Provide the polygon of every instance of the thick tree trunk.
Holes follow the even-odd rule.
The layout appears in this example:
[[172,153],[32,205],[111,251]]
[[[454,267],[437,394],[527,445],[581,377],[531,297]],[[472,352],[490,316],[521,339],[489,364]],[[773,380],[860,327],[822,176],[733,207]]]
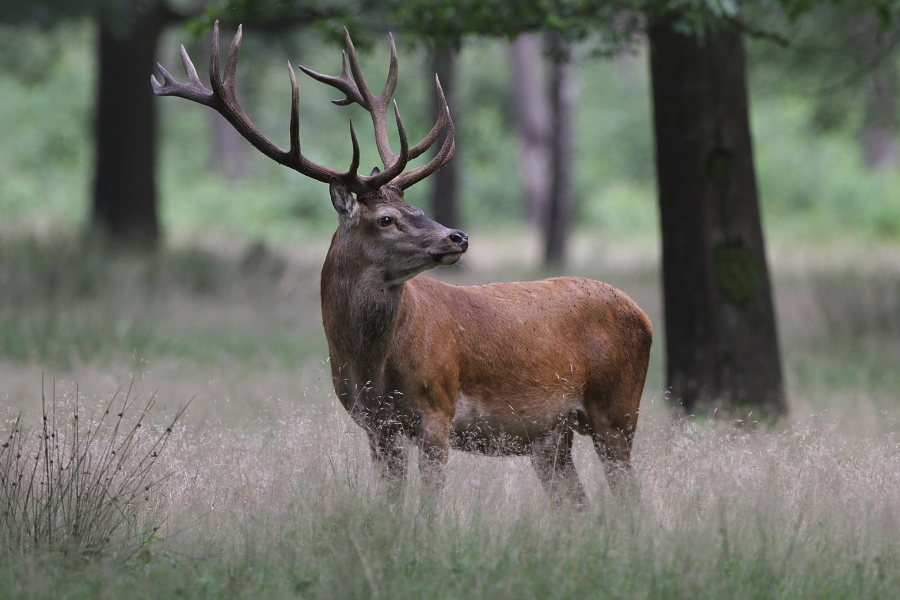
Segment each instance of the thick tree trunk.
[[[455,156],[448,164],[432,175],[432,208],[434,220],[450,228],[461,228],[461,219],[459,205],[459,170],[461,162],[459,155],[460,145],[457,140]],[[458,51],[454,43],[436,40],[433,57],[433,69],[439,77],[443,91],[452,115],[461,113],[458,109],[453,113],[456,106],[456,66]],[[446,136],[446,129],[434,144],[435,152],[439,152]],[[433,97],[434,115],[438,113],[438,100],[436,92]]]
[[550,202],[551,178],[551,108],[545,76],[542,35],[537,33],[526,33],[517,37],[510,47],[510,58],[513,74],[513,101],[518,150],[519,173],[526,195],[528,219],[537,227],[544,222]]
[[663,274],[667,355],[667,380],[673,402],[681,403],[689,413],[723,408],[732,415],[777,416],[786,412],[775,320],[761,226],[749,125],[743,40],[739,31],[724,23],[701,39],[674,32],[670,18],[651,22],[649,32],[659,198],[662,230]]
[[552,179],[550,196],[545,229],[545,265],[554,266],[563,264],[566,258],[568,238],[571,230],[574,213],[574,188],[573,181],[575,154],[574,135],[574,113],[577,91],[574,67],[567,56],[569,50],[566,42],[561,38],[553,36],[550,41],[550,45],[554,52],[550,89],[551,103],[551,110],[553,117],[551,160]]
[[136,20],[125,34],[115,32],[101,23],[99,34],[99,69],[95,123],[95,143],[96,147],[92,223],[94,229],[116,241],[132,244],[154,244],[159,236],[155,179],[155,100],[150,90],[148,74],[153,71],[157,40],[165,21],[161,9]]

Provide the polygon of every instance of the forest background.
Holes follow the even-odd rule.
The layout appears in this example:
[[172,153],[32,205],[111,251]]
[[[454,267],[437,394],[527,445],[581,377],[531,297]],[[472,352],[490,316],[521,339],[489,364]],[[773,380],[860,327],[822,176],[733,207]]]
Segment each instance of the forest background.
[[[473,244],[461,268],[438,276],[463,284],[568,273],[606,280],[633,296],[657,324],[657,338],[636,447],[644,495],[633,507],[613,504],[590,449],[581,447],[578,462],[594,501],[586,517],[551,511],[526,463],[456,456],[440,517],[423,523],[413,484],[403,509],[392,513],[368,464],[364,440],[331,396],[318,304],[317,273],[336,220],[323,186],[273,164],[236,139],[214,114],[182,100],[159,99],[158,186],[162,246],[150,254],[96,242],[90,231],[97,22],[88,18],[29,20],[1,28],[0,61],[0,397],[11,431],[20,411],[37,424],[42,393],[66,406],[92,406],[135,380],[134,398],[156,397],[160,420],[195,398],[159,468],[170,477],[133,527],[142,532],[137,556],[114,545],[86,563],[48,554],[11,551],[2,584],[11,596],[69,589],[72,594],[117,593],[151,582],[158,595],[374,596],[403,597],[423,588],[436,596],[563,597],[604,589],[612,596],[716,597],[755,589],[799,598],[825,588],[845,596],[890,597],[898,585],[896,526],[900,469],[895,440],[900,368],[900,191],[896,22],[827,2],[801,21],[745,33],[753,145],[790,413],[774,427],[747,431],[708,418],[686,419],[670,414],[665,388],[652,110],[646,43],[620,43],[612,55],[598,33],[573,46],[577,85],[574,191],[577,215],[565,266],[543,267],[540,236],[529,216],[519,172],[509,42],[467,35],[460,48],[453,114],[458,133],[461,222]],[[286,146],[289,97],[285,59],[331,74],[339,69],[333,24],[272,35],[246,27],[238,75],[242,105],[268,136]],[[301,79],[301,142],[311,159],[336,167],[350,162],[345,110],[330,104],[334,91]],[[432,59],[427,41],[398,32],[401,79],[396,95],[412,138],[430,128]],[[158,48],[159,61],[180,78],[178,44],[185,43],[202,73],[207,55],[206,23],[166,28]],[[374,83],[386,69],[388,52],[383,34],[364,38],[363,68]],[[406,200],[429,209],[428,183],[411,188]],[[360,131],[364,165],[375,165],[371,133]],[[863,53],[859,36],[880,42]]]

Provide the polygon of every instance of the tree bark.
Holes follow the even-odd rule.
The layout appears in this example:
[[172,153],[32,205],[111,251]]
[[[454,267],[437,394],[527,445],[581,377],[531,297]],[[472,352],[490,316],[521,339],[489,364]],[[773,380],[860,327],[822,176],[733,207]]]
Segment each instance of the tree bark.
[[[434,220],[447,227],[456,229],[461,227],[461,219],[459,205],[459,169],[461,162],[459,156],[460,145],[457,139],[455,157],[445,166],[432,175],[432,197],[431,202]],[[433,56],[433,71],[437,73],[446,99],[452,115],[456,102],[456,66],[458,51],[453,42],[436,39]],[[446,137],[446,128],[434,144],[435,152],[439,152]],[[439,104],[436,91],[433,97],[433,113],[437,116]],[[456,115],[461,112],[457,108]]]
[[517,37],[510,47],[510,58],[513,75],[513,101],[518,151],[519,174],[526,194],[526,212],[533,225],[540,226],[545,220],[550,202],[551,180],[551,112],[547,81],[545,76],[542,35],[537,33],[526,33]]
[[93,228],[114,241],[138,245],[155,244],[160,236],[155,182],[156,126],[155,100],[150,90],[148,74],[153,71],[157,41],[165,22],[165,13],[158,7],[146,15],[135,19],[131,27],[124,33],[109,27],[101,21],[98,44],[99,68],[95,122],[95,161],[92,222]]
[[866,167],[871,170],[885,170],[895,168],[900,157],[900,145],[897,138],[898,126],[897,112],[900,87],[900,78],[892,61],[885,60],[874,68],[870,76],[870,96],[860,141]]
[[873,62],[865,83],[867,99],[864,122],[860,138],[860,142],[864,161],[867,168],[874,171],[894,168],[900,158],[900,144],[898,144],[898,131],[900,125],[897,112],[900,101],[900,79],[892,52],[895,41],[886,37],[880,30],[881,23],[874,15],[867,12],[858,17],[851,32],[854,52],[860,56],[860,62]]
[[574,110],[577,91],[574,68],[568,56],[569,46],[561,37],[551,36],[550,43],[553,53],[552,70],[550,90],[553,125],[551,133],[552,144],[551,153],[551,188],[545,228],[545,264],[549,266],[558,266],[564,264],[566,257],[568,240],[573,220],[574,206],[574,192],[573,179],[575,155],[574,132]]
[[681,403],[688,413],[725,409],[734,416],[775,417],[786,412],[775,320],[762,232],[749,124],[743,40],[738,29],[724,22],[700,39],[675,32],[672,17],[652,21],[648,30],[656,144],[656,158],[662,233],[662,252],[667,360],[667,382],[673,403]]
[[230,183],[236,183],[245,179],[247,174],[247,154],[246,150],[249,146],[246,141],[241,135],[222,115],[215,111],[206,111],[212,135],[212,163],[210,167],[221,173]]

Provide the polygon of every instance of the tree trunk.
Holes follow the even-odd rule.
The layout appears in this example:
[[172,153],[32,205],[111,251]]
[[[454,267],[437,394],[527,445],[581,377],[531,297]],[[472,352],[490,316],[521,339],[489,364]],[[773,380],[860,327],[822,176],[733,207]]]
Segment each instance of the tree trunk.
[[529,219],[536,227],[545,222],[550,200],[551,182],[551,111],[545,74],[542,35],[537,33],[526,33],[517,37],[510,47],[510,56],[513,75],[513,101],[518,151],[519,174],[525,191],[527,204],[526,209]]
[[141,245],[157,243],[159,235],[155,178],[155,100],[149,86],[149,74],[153,71],[157,40],[165,22],[162,10],[156,9],[149,14],[136,19],[126,33],[115,32],[101,21],[99,36],[99,69],[95,123],[95,163],[92,223],[95,230],[115,241]]
[[222,115],[215,111],[207,111],[207,116],[212,134],[212,163],[211,168],[219,172],[231,183],[236,183],[245,179],[247,172],[247,154],[246,150],[249,146],[246,141],[241,135]]
[[[432,207],[434,220],[447,227],[456,229],[462,227],[459,206],[459,167],[461,163],[459,156],[460,145],[457,141],[454,159],[431,176],[432,182]],[[436,40],[433,57],[433,71],[437,73],[446,99],[451,111],[456,107],[455,75],[458,50],[453,42]],[[435,152],[439,152],[446,137],[446,128],[434,144]],[[433,99],[434,113],[437,117],[439,102],[435,91]],[[457,107],[456,114],[461,114]]]
[[900,146],[897,139],[898,125],[897,113],[900,82],[894,63],[889,60],[884,60],[874,68],[870,76],[871,80],[870,97],[866,112],[861,141],[864,161],[868,169],[873,170],[891,169],[895,168],[900,157]]
[[743,40],[739,31],[725,22],[699,39],[673,31],[673,17],[651,22],[649,32],[658,183],[662,233],[662,251],[668,384],[673,402],[682,404],[688,413],[726,409],[728,414],[753,418],[779,416],[786,412],[775,320],[761,226],[749,125]]
[[574,109],[577,92],[574,68],[568,56],[569,46],[561,37],[551,36],[550,45],[553,52],[553,59],[550,92],[553,124],[552,132],[551,167],[552,173],[550,198],[545,228],[545,264],[549,266],[558,266],[566,261],[567,244],[572,224],[574,209],[574,192],[573,179],[575,155],[574,138]]
[[865,64],[874,61],[867,75],[867,102],[863,127],[860,138],[861,149],[866,167],[871,170],[884,170],[894,168],[900,158],[900,144],[898,144],[898,96],[900,96],[900,78],[892,52],[895,41],[885,36],[880,29],[881,23],[873,14],[866,12],[858,18],[851,32],[851,38],[855,52],[860,55],[859,61]]

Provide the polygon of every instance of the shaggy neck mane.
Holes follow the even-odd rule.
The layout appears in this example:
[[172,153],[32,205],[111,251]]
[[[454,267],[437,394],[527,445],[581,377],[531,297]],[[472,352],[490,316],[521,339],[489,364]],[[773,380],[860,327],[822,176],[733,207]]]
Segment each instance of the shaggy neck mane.
[[373,266],[351,258],[347,248],[343,248],[337,232],[322,269],[321,286],[321,299],[324,326],[334,354],[331,359],[355,366],[354,371],[369,382],[375,382],[384,364],[397,322],[405,284],[389,287],[384,283],[384,274]]

